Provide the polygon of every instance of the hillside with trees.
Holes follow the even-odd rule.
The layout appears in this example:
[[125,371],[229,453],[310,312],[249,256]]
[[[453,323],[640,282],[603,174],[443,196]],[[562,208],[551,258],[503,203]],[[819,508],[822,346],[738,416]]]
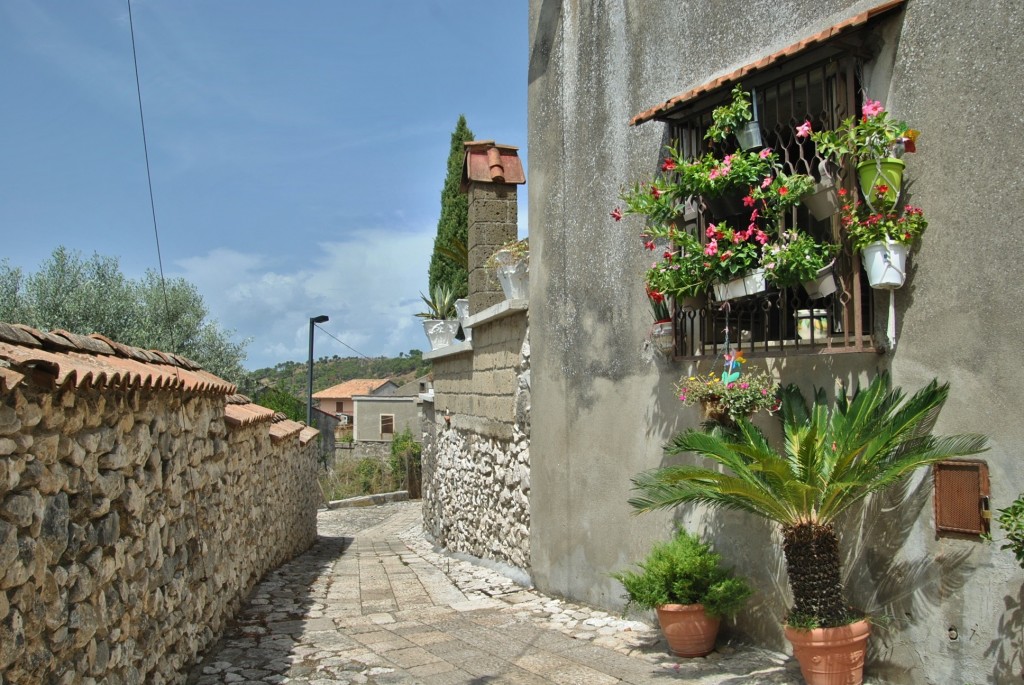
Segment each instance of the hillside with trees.
[[[322,357],[314,361],[313,388],[315,392],[355,378],[390,378],[400,385],[430,372],[430,361],[423,362],[422,351],[414,349],[395,357],[378,357],[374,358],[356,357]],[[273,387],[296,398],[304,398],[307,390],[307,362],[285,361],[273,367],[259,369],[251,372],[250,377],[254,388]]]

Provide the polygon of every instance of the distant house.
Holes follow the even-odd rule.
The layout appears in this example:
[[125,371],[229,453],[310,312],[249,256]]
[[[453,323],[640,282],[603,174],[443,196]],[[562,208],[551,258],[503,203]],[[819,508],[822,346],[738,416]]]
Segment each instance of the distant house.
[[366,442],[392,442],[394,435],[409,429],[417,441],[420,439],[418,403],[421,395],[432,391],[432,384],[428,377],[424,376],[399,387],[389,394],[379,394],[357,395],[352,398],[355,407],[353,439],[355,443]]
[[321,411],[337,416],[343,424],[352,424],[355,411],[353,399],[356,396],[390,396],[400,387],[389,379],[352,379],[313,394],[312,398]]

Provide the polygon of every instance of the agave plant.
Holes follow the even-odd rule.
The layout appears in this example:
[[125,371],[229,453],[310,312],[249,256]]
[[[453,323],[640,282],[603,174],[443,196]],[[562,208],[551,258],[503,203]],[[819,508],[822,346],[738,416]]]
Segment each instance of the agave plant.
[[456,297],[453,289],[443,285],[437,285],[432,292],[432,297],[429,298],[421,292],[421,298],[427,307],[426,311],[418,313],[414,316],[427,319],[442,320],[455,319],[457,315],[455,305]]
[[986,437],[973,434],[934,436],[930,431],[948,396],[949,386],[933,381],[909,398],[883,373],[849,399],[842,392],[830,410],[824,390],[817,390],[811,407],[793,385],[783,391],[780,418],[784,432],[784,448],[781,453],[771,446],[762,431],[741,417],[735,429],[712,428],[682,432],[665,447],[669,455],[692,452],[715,462],[724,469],[679,465],[642,473],[632,480],[640,494],[629,503],[642,512],[693,502],[721,508],[742,510],[780,524],[794,606],[787,619],[788,625],[804,627],[836,627],[856,620],[845,600],[841,581],[840,554],[834,522],[841,513],[870,494],[897,483],[917,469],[948,458],[974,454],[987,449]]

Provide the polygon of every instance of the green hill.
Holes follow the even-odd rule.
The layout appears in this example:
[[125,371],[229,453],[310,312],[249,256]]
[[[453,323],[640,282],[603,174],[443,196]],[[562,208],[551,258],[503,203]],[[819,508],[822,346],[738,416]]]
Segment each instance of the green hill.
[[[422,351],[414,349],[393,358],[385,357],[368,358],[358,357],[322,357],[314,361],[313,378],[313,393],[354,378],[390,378],[400,385],[430,372],[431,366],[429,361],[423,362]],[[249,374],[254,388],[274,387],[297,398],[304,398],[307,390],[307,362],[286,361],[272,367],[255,370]]]

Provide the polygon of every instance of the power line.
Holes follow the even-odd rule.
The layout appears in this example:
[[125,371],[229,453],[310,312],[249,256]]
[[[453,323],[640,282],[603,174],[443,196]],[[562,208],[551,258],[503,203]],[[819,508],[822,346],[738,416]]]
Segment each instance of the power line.
[[351,350],[360,356],[368,360],[373,361],[373,358],[360,352],[335,336],[318,324],[314,324],[316,328],[345,347]]

